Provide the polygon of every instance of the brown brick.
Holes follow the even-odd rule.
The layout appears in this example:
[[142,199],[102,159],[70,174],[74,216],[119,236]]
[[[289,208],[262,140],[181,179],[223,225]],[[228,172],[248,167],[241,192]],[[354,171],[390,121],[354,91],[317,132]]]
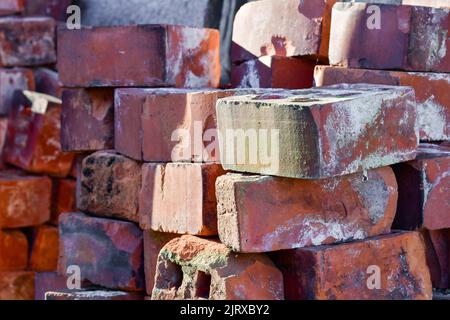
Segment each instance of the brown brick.
[[142,166],[142,188],[140,194],[139,212],[141,228],[157,231],[205,236],[217,234],[217,204],[215,190],[216,179],[225,172],[219,163],[202,164],[188,163],[147,163]]
[[50,211],[51,189],[52,187],[51,180],[47,177],[26,176],[15,172],[5,171],[0,171],[0,228],[17,228],[34,226],[42,224],[46,222],[50,219]]
[[24,18],[9,17],[5,18],[0,18],[0,65],[8,67],[21,66],[35,66],[56,63],[55,40],[55,23],[53,19],[44,17],[36,17]]
[[[401,232],[360,241],[340,244],[299,249],[287,251],[281,251],[273,255],[274,263],[283,271],[286,299],[293,300],[301,299],[328,300],[409,300],[424,299],[429,300],[433,297],[429,271],[426,264],[424,243],[418,232]],[[379,289],[368,286],[374,284],[370,276],[376,274],[370,268],[379,271],[380,281]]]
[[78,209],[103,216],[119,218],[135,222],[139,222],[138,212],[139,192],[141,184],[141,165],[137,162],[111,151],[100,151],[84,158],[77,182],[77,193],[76,200]]
[[0,272],[5,271],[16,271],[25,270],[27,266],[28,260],[28,241],[24,233],[19,230],[0,230]]
[[34,296],[34,272],[24,272],[0,272],[0,300],[33,300]]
[[158,87],[165,86],[188,87],[218,87],[220,75],[219,54],[219,31],[211,29],[199,29],[181,26],[153,25],[141,25],[139,26],[102,27],[91,27],[78,30],[70,30],[62,29],[58,31],[58,67],[62,81],[67,87],[110,87],[143,86]]
[[193,236],[182,236],[171,241],[163,247],[159,255],[155,280],[155,286],[153,290],[152,299],[157,300],[188,299],[233,300],[279,300],[284,298],[283,291],[283,281],[281,273],[273,264],[268,257],[262,254],[256,254],[242,255],[233,253],[224,245],[217,241],[198,238]]
[[60,218],[60,255],[58,263],[58,274],[65,275],[68,266],[76,265],[80,267],[81,275],[81,280],[87,280],[93,284],[112,289],[131,291],[141,291],[145,290],[143,254],[143,233],[136,225],[130,222],[100,218],[90,217],[82,213],[63,213]]

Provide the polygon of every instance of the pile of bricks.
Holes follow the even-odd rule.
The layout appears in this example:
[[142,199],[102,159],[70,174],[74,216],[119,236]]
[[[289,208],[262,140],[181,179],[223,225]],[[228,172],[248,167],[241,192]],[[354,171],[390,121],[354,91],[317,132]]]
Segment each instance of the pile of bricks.
[[[151,300],[195,299],[201,300],[418,299],[447,299],[450,279],[450,56],[446,52],[450,22],[450,2],[438,0],[426,8],[420,0],[391,1],[387,4],[352,3],[335,1],[263,0],[248,3],[239,10],[234,21],[232,52],[232,89],[220,89],[220,36],[218,30],[171,25],[59,28],[57,34],[58,51],[51,61],[41,62],[45,50],[33,48],[32,63],[4,64],[3,73],[14,72],[6,67],[29,67],[57,62],[60,84],[51,70],[20,70],[22,79],[0,81],[8,125],[2,156],[6,164],[14,165],[29,173],[6,170],[0,177],[0,298],[28,298],[30,290],[40,299],[57,300]],[[50,104],[45,114],[33,114],[20,90],[27,89],[62,97],[62,107]],[[13,18],[22,21],[33,19],[30,31],[10,27],[14,34],[47,41],[35,18]],[[54,228],[43,223],[59,224],[59,252]],[[23,228],[32,240],[31,258]],[[9,37],[0,37],[0,47]],[[66,177],[76,174],[76,183]]]
[[68,1],[60,1],[59,6],[54,2],[40,1],[1,1],[0,11],[0,169],[0,299],[30,299],[39,298],[39,293],[35,291],[35,281],[56,274],[59,237],[57,225],[59,213],[73,210],[75,201],[75,177],[73,167],[74,155],[62,153],[60,139],[61,124],[60,120],[61,106],[54,103],[48,104],[45,114],[32,112],[32,102],[23,94],[23,90],[34,91],[60,98],[62,88],[54,68],[56,61],[56,18],[64,16]]

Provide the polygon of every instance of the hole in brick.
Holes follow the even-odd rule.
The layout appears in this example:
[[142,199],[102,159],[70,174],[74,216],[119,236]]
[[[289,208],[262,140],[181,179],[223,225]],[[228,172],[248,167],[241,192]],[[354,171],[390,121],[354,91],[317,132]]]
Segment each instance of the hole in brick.
[[178,265],[170,261],[165,261],[163,268],[159,268],[160,276],[158,280],[157,286],[162,289],[177,289],[181,287],[183,279],[183,272],[181,266]]
[[211,282],[211,275],[201,271],[198,271],[198,273],[196,283],[196,297],[200,298],[209,299]]

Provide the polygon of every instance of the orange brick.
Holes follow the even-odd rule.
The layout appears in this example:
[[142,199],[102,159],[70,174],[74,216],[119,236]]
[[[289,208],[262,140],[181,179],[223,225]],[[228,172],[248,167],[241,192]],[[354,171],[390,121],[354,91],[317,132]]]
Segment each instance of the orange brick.
[[41,272],[48,272],[57,270],[59,239],[58,229],[55,227],[45,225],[34,228],[31,232],[31,253],[29,265],[29,269],[34,271]]
[[0,272],[0,300],[34,300],[34,280],[35,272]]
[[24,233],[19,230],[0,230],[0,271],[14,271],[25,270],[27,266],[28,260],[28,241]]

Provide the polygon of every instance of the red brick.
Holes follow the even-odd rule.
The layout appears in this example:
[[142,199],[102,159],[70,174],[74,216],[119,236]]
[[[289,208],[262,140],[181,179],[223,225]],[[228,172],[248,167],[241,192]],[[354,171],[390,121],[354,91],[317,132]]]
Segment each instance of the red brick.
[[45,296],[46,300],[68,301],[77,300],[92,300],[96,301],[107,300],[144,300],[144,295],[140,293],[134,292],[115,291],[98,289],[84,289],[86,290],[70,291],[69,290],[53,291],[47,292]]
[[242,252],[264,252],[328,244],[355,239],[361,239],[389,232],[395,215],[397,200],[397,186],[393,172],[388,166],[367,172],[368,181],[364,181],[363,174],[356,174],[323,180],[306,180],[279,178],[267,176],[254,176],[238,174],[230,174],[218,178],[216,188],[218,203],[218,222],[220,240],[235,251]]
[[19,230],[0,230],[0,271],[16,271],[25,270],[27,266],[28,260],[28,242],[26,237],[24,233]]
[[16,95],[16,91],[28,90],[35,91],[35,82],[33,77],[33,73],[30,69],[16,68],[11,69],[0,69],[0,115],[8,115],[10,111],[15,103]]
[[28,227],[42,224],[48,221],[50,218],[51,180],[46,177],[27,176],[8,171],[4,171],[0,173],[0,228],[15,228]]
[[76,181],[71,179],[53,179],[51,218],[50,223],[57,225],[59,216],[61,213],[74,211],[76,207],[76,197],[75,199],[76,191]]
[[139,222],[138,210],[139,196],[139,192],[141,184],[141,165],[135,161],[110,151],[99,151],[85,158],[83,161],[80,173],[77,182],[77,193],[76,200],[78,209],[98,215],[123,219],[135,222]]
[[29,269],[34,271],[41,272],[47,272],[56,271],[58,258],[59,239],[58,228],[51,226],[44,225],[34,228],[31,232],[31,252],[29,264]]
[[76,265],[80,267],[82,280],[87,280],[93,284],[112,289],[131,291],[141,291],[145,289],[143,254],[143,233],[136,225],[130,222],[100,218],[90,217],[82,213],[63,213],[60,218],[60,255],[58,263],[58,273],[66,275],[67,266]]
[[166,89],[136,89],[128,88],[116,90],[115,101],[115,150],[134,159],[155,162],[177,162],[181,161],[194,162],[214,162],[219,160],[219,152],[216,125],[216,112],[215,108],[217,100],[224,97],[243,94],[272,92],[274,90],[262,89],[210,90]]
[[63,128],[61,133],[62,147],[64,151],[75,151],[79,152],[88,151],[108,150],[114,148],[114,89],[96,89],[65,89],[63,93],[63,100],[62,115],[61,119]]
[[328,0],[317,3],[310,1],[288,0],[266,0],[247,3],[241,7],[234,20],[232,51],[232,62],[239,62],[249,60],[263,56],[280,56],[284,57],[313,55],[326,57],[328,52],[328,43],[330,23],[331,7],[337,0]]
[[414,88],[416,97],[420,132],[420,139],[423,141],[437,141],[450,139],[450,74],[426,73],[418,73],[360,69],[354,69],[326,66],[317,66],[315,72],[315,82],[317,86],[326,86],[341,83],[366,83],[390,85],[410,86]]
[[[421,299],[432,300],[432,289],[429,272],[426,262],[423,240],[417,232],[401,232],[365,240],[330,246],[323,246],[285,251],[273,254],[274,263],[283,271],[286,299],[293,300],[301,299],[328,300],[411,300]],[[369,277],[375,274],[368,268],[372,266],[378,267],[380,272],[380,289],[369,289]]]
[[5,161],[26,170],[34,173],[47,174],[58,177],[66,177],[69,173],[72,167],[74,155],[69,153],[63,153],[61,149],[60,137],[61,127],[61,106],[50,105],[46,113],[42,114],[33,113],[28,106],[19,105],[12,110],[9,117],[8,130],[8,140],[5,147],[4,153]]
[[231,72],[231,81],[233,87],[268,88],[275,88],[298,89],[309,88],[313,86],[313,74],[316,63],[313,59],[285,57],[272,57],[266,56],[258,59],[249,60],[238,65],[233,65]]
[[62,29],[58,31],[58,67],[62,81],[67,87],[140,86],[148,86],[157,87],[166,86],[189,87],[217,87],[220,79],[219,50],[219,31],[210,29],[201,29],[179,26],[153,25],[141,25],[139,26],[102,27],[91,27],[78,30],[68,30]]
[[58,73],[50,69],[46,68],[38,68],[34,69],[34,73],[36,85],[36,92],[43,93],[54,97],[61,98],[63,89],[62,84],[59,79]]
[[142,166],[142,186],[140,194],[139,211],[141,228],[148,230],[185,234],[209,236],[217,234],[217,204],[215,190],[215,183],[217,178],[226,173],[219,163],[202,164],[186,163],[147,163]]
[[422,233],[425,240],[427,263],[430,271],[433,288],[438,288],[443,289],[450,288],[450,229],[434,230],[430,231],[423,228]]
[[18,18],[12,17],[0,18],[0,65],[8,67],[19,66],[34,66],[51,64],[56,62],[55,41],[55,24],[54,19],[42,17]]
[[406,163],[395,165],[394,168],[399,186],[399,200],[397,214],[394,224],[394,227],[402,229],[414,229],[422,226],[430,230],[434,230],[450,228],[450,217],[448,213],[450,212],[450,147],[427,144],[422,144],[419,149],[418,155],[416,160]]
[[218,132],[222,139],[220,146],[221,163],[227,170],[305,179],[316,179],[344,175],[414,159],[418,142],[418,129],[416,125],[416,108],[414,92],[411,88],[362,84],[342,85],[292,91],[283,91],[267,94],[225,98],[218,101],[217,106]]
[[155,285],[152,295],[152,299],[157,300],[185,299],[236,300],[276,300],[283,299],[283,279],[281,274],[266,255],[260,254],[241,255],[232,253],[226,246],[215,240],[202,239],[192,236],[185,236],[174,239],[164,246],[159,255],[155,280]]
[[154,282],[158,257],[160,251],[168,242],[177,237],[177,235],[168,233],[164,233],[151,231],[144,231],[143,242],[144,240],[144,265],[146,288],[146,293],[151,296],[154,285]]
[[3,152],[4,146],[6,142],[7,129],[8,125],[8,119],[6,118],[1,118],[0,116],[0,170],[4,169],[6,166],[4,162],[3,161]]
[[[75,291],[78,289],[71,290],[67,289],[67,282],[68,278],[64,275],[59,275],[55,272],[35,272],[35,295],[34,300],[45,300],[45,296],[46,292],[51,291],[57,291],[64,290],[71,291]],[[81,283],[81,287],[84,288],[91,285],[86,281]]]
[[0,272],[0,300],[33,300],[34,296],[34,272]]
[[354,68],[383,69],[396,69],[416,71],[450,72],[450,55],[445,51],[450,44],[450,40],[446,36],[449,30],[450,22],[450,13],[448,9],[440,9],[423,7],[388,5],[379,5],[381,21],[380,28],[369,28],[367,24],[375,13],[367,13],[370,4],[360,3],[338,3],[333,8],[330,41],[330,64]]
[[0,4],[0,16],[6,16],[19,13],[23,11],[24,9],[24,5],[23,0],[2,0]]
[[72,4],[73,0],[24,0],[25,4],[25,8],[24,13],[27,16],[48,16],[53,18],[59,21],[65,21],[68,16],[66,12],[68,7]]

